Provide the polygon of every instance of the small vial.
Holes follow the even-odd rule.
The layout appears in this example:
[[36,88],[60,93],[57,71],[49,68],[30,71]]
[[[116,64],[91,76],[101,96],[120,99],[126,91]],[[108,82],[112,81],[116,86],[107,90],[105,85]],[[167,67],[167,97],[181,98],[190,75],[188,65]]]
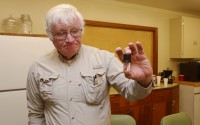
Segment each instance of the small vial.
[[123,58],[123,62],[128,63],[132,62],[131,61],[131,54],[124,54]]
[[126,70],[129,71],[130,71],[130,66],[131,58],[131,54],[127,53],[128,54],[124,54],[123,61],[123,62],[128,63],[128,65]]

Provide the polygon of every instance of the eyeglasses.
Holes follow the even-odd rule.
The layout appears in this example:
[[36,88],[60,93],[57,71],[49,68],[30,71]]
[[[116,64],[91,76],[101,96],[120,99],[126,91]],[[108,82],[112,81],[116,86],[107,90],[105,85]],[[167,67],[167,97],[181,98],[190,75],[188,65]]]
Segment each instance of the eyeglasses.
[[69,34],[74,38],[75,38],[81,35],[82,33],[82,28],[80,29],[75,29],[70,31],[66,31],[55,34],[53,34],[53,38],[57,40],[63,40],[67,39],[68,34]]

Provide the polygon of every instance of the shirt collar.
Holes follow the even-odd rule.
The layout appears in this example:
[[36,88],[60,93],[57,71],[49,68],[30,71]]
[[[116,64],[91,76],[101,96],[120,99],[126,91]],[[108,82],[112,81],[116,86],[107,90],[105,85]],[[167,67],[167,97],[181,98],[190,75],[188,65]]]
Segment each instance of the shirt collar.
[[68,60],[68,61],[64,59],[62,55],[58,52],[59,54],[59,59],[63,62],[69,64],[71,64],[75,59],[76,61],[76,59],[79,54],[78,52],[75,56],[74,54],[74,58],[70,60]]

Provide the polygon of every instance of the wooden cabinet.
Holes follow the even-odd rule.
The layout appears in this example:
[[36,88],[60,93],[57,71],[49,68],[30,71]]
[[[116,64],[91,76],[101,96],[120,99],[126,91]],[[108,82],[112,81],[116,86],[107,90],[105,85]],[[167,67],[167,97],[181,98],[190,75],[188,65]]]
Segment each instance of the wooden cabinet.
[[172,19],[170,22],[170,57],[173,58],[200,58],[200,34],[199,36],[200,30],[200,19],[193,18],[187,17],[178,17],[180,18]]
[[171,112],[172,114],[175,113],[179,112],[179,86],[174,87],[172,89],[171,102]]
[[124,98],[119,95],[111,95],[110,98],[111,108],[112,114],[129,114],[129,102]]
[[133,116],[136,121],[137,125],[160,125],[160,121],[162,118],[163,117],[167,115],[179,112],[179,85],[174,86],[169,88],[159,89],[154,89],[151,94],[143,99],[135,101],[131,101],[129,102],[124,98],[119,95],[112,95],[110,96],[111,106],[111,110],[112,114],[128,114],[132,116]]
[[[150,125],[149,123],[153,122],[152,121],[152,115],[149,115],[150,112],[152,112],[151,96],[151,95],[150,95],[145,98],[141,100],[135,101],[130,102],[129,104],[130,108],[130,112],[129,114],[134,117],[134,118],[136,121],[137,125]],[[145,121],[144,119],[145,117]]]
[[152,121],[152,125],[160,125],[160,121],[162,118],[163,117],[169,114],[171,114],[171,107],[170,103],[171,99],[171,89],[164,89],[162,90],[157,90],[153,91],[151,95],[152,97],[152,115],[153,119]]

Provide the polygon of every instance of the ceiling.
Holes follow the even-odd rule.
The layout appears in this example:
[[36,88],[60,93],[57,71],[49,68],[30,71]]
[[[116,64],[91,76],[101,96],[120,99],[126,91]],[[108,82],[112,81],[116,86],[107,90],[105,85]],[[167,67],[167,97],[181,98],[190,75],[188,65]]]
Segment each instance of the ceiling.
[[163,9],[175,11],[186,13],[192,14],[200,16],[200,0],[115,0],[118,1],[125,2],[129,3],[138,4],[146,6],[158,8]]

